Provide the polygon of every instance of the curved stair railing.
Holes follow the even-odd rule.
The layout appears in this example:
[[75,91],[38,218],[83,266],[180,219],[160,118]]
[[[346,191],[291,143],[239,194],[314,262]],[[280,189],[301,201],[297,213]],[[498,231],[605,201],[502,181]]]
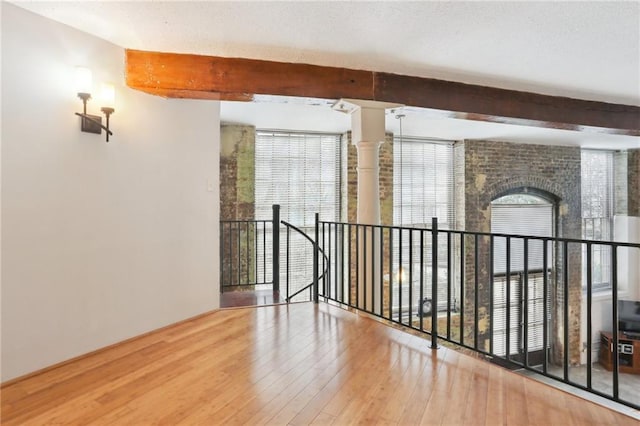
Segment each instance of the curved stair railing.
[[308,284],[296,290],[293,294],[289,294],[290,285],[289,280],[290,275],[287,269],[286,278],[286,296],[285,300],[288,304],[295,297],[307,290],[309,290],[312,295],[313,293],[313,286],[319,281],[330,277],[329,270],[330,263],[328,258],[323,249],[319,247],[315,241],[300,228],[286,221],[282,220],[281,222],[286,228],[286,267],[288,270],[291,260],[290,256],[291,248],[290,240],[291,230],[304,237],[313,246],[314,252],[317,251],[324,259],[323,263],[325,266],[321,274],[317,278],[312,276],[312,281]]

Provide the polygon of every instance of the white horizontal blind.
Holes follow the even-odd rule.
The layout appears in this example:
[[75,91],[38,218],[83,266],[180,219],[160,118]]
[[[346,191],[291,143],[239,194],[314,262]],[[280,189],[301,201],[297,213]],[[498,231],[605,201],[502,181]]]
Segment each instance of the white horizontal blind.
[[[551,204],[497,204],[491,203],[491,232],[496,233],[551,237],[553,233],[553,210]],[[511,249],[510,272],[524,271],[524,240],[520,238],[510,238]],[[543,243],[539,240],[529,240],[528,251],[528,270],[543,270]],[[506,274],[506,238],[496,236],[494,250],[494,274]]]
[[528,297],[529,301],[528,310],[528,351],[534,351],[543,349],[544,317],[544,274],[549,272],[533,273],[528,275]]
[[511,275],[509,299],[509,311],[508,332],[507,329],[507,296],[506,275],[494,278],[494,309],[493,313],[494,317],[493,348],[495,354],[502,356],[506,356],[506,347],[507,343],[506,334],[509,333],[509,354],[515,354],[519,352],[520,324],[520,311],[519,306],[521,297],[520,292],[521,287],[519,274]]
[[[438,217],[438,229],[454,229],[454,190],[453,143],[420,138],[394,137],[394,195],[393,216],[394,225],[421,228],[431,228],[432,217]],[[402,310],[407,313],[410,305],[414,314],[419,304],[420,284],[420,238],[415,234],[412,243],[412,259],[409,258],[409,234],[405,232],[402,239],[402,266],[397,256],[400,249],[398,234],[394,236],[393,247],[394,253],[393,268],[396,275],[401,271],[409,271],[409,264],[413,264],[413,273],[411,285],[413,298],[409,300],[408,281],[402,287]],[[438,252],[438,310],[447,310],[447,255],[446,236],[439,239]],[[424,282],[423,297],[430,297],[432,284],[431,273],[431,241],[430,233],[425,233],[424,252],[423,256]],[[399,307],[399,286],[395,282],[393,286],[392,304],[395,312]],[[451,264],[451,271],[456,269]],[[452,295],[452,302],[457,296]]]
[[[280,217],[307,232],[311,232],[314,226],[315,212],[319,213],[321,220],[332,221],[340,221],[341,157],[341,135],[337,134],[305,133],[258,130],[256,134],[255,157],[255,219],[270,219],[272,215],[272,204],[281,205]],[[290,261],[288,267],[292,293],[310,283],[313,277],[312,263],[313,247],[309,242],[299,235],[292,232],[289,249]],[[283,263],[286,258],[286,230],[281,226],[281,237],[280,259]],[[267,276],[271,275],[271,252],[267,247],[266,260]],[[281,264],[281,292],[285,285],[287,269],[286,265]],[[307,297],[307,294],[301,294],[299,298]]]
[[302,133],[258,130],[256,134],[255,161],[255,211],[256,219],[270,219],[273,204],[281,204],[281,218],[299,227],[310,227],[314,225],[314,216],[316,212],[320,213],[321,220],[338,221],[340,212],[340,184],[341,134]]
[[[531,352],[543,349],[544,317],[544,272],[529,273],[528,280],[528,343],[527,350]],[[524,338],[521,305],[524,274],[518,273],[511,275],[509,301],[509,354],[516,354],[524,351],[523,338]],[[506,356],[507,312],[506,274],[494,279],[494,325],[493,342],[494,354]]]
[[[612,237],[614,178],[614,160],[612,151],[581,150],[581,154],[582,230],[584,239],[610,241]],[[611,250],[609,246],[592,245],[592,279],[593,288],[600,289],[610,288],[611,272],[610,260],[611,256]],[[585,287],[586,285],[586,253],[583,253],[583,263],[585,271],[583,275]],[[582,250],[586,250],[586,245]]]
[[431,226],[431,217],[437,217],[440,229],[453,229],[454,212],[453,201],[454,192],[453,179],[453,144],[425,139],[403,137],[394,139],[394,225],[415,226]]

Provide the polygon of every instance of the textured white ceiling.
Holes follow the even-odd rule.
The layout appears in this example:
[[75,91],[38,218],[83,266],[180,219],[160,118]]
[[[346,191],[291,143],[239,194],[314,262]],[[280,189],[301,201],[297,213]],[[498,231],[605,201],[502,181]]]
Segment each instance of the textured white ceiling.
[[110,1],[54,2],[16,2],[20,6],[113,42],[125,48],[276,60],[391,72],[618,103],[640,105],[640,2],[515,2],[213,2],[174,1],[170,2]]
[[251,58],[325,65],[429,77],[555,95],[640,106],[640,1],[582,2],[573,1],[553,2],[407,2],[403,1],[369,2],[255,2],[131,1],[31,2],[13,1],[19,6],[110,41],[125,48]]

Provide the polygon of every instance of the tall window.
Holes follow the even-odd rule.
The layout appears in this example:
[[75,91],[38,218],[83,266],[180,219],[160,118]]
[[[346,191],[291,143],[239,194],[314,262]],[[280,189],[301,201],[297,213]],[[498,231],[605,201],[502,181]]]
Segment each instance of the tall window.
[[270,219],[273,204],[281,204],[281,218],[297,226],[307,227],[314,225],[314,214],[318,211],[322,220],[338,221],[340,214],[340,195],[341,135],[337,134],[305,133],[260,130],[256,132],[255,163],[255,203],[256,219]]
[[435,142],[427,139],[409,138],[404,137],[401,142],[399,138],[394,139],[394,225],[417,226],[430,226],[432,217],[437,217],[440,228],[452,229],[454,219],[453,196],[453,145],[449,143]]
[[[583,150],[581,154],[582,222],[583,239],[610,241],[612,237],[613,207],[614,194],[613,179],[614,174],[613,165],[613,151]],[[609,247],[595,244],[592,247],[592,281],[594,289],[611,288],[611,251]],[[582,262],[586,269],[586,260]]]
[[[322,220],[329,221],[340,221],[341,157],[341,134],[306,133],[258,130],[256,134],[255,157],[255,219],[266,220],[272,218],[272,204],[281,205],[280,217],[308,233],[313,230],[315,213],[319,213]],[[293,233],[289,242],[289,264],[281,267],[281,289],[284,285],[288,269],[291,294],[308,284],[312,281],[312,245],[302,237]],[[259,276],[265,271],[267,277],[271,276],[271,250],[266,249],[266,262],[259,266]],[[281,228],[281,248],[280,259],[286,259],[286,236],[284,228]],[[264,248],[259,245],[258,250],[260,257]]]
[[[394,139],[394,225],[408,227],[431,228],[432,217],[437,217],[439,229],[454,229],[454,212],[453,143],[424,139],[403,137]],[[411,284],[413,300],[409,300],[409,287],[400,280],[392,280],[392,303],[396,305],[402,300],[402,310],[406,312],[410,303],[414,312],[419,304],[419,275],[421,256],[421,243],[418,238],[411,241],[405,236],[402,240],[402,265],[399,264],[399,256],[394,255],[393,267],[395,271],[392,276],[400,277],[405,276],[410,264],[414,273]],[[438,310],[447,309],[447,238],[440,238],[438,246]],[[424,295],[431,295],[431,245],[422,243],[426,250],[422,255],[425,280]],[[399,235],[394,241],[394,253],[400,253]],[[452,294],[452,298],[454,305],[457,297]],[[403,295],[398,297],[401,290]],[[400,306],[393,306],[395,310]]]

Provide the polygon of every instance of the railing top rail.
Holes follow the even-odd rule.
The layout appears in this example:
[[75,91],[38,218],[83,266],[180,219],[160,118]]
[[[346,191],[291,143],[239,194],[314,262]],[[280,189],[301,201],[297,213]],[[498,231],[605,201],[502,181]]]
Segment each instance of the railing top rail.
[[[620,247],[640,248],[640,243],[635,243],[616,241],[594,240],[558,237],[551,237],[517,234],[511,234],[454,230],[438,228],[438,233],[449,233],[453,234],[490,237],[498,237],[520,239],[538,240],[554,242],[561,242],[600,245],[606,245]],[[386,225],[361,224],[357,223],[342,222],[320,221],[319,224],[326,224],[352,226],[366,227],[399,230],[408,230],[413,231],[432,232],[431,228],[414,227],[408,226]]]
[[310,242],[314,245],[315,243],[312,238],[309,237],[303,230],[296,226],[284,220],[280,220],[282,224],[293,229],[299,233],[303,236]]

